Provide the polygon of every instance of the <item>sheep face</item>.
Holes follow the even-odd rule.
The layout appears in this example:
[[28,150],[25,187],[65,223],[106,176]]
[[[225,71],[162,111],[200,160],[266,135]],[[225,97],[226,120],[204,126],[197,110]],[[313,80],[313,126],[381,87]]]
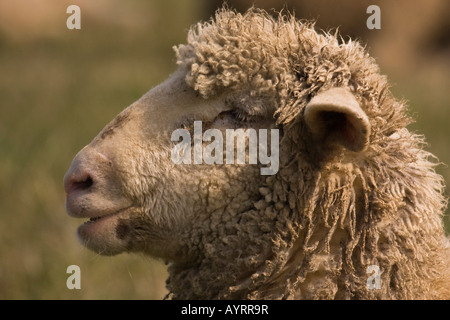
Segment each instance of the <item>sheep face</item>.
[[185,71],[180,70],[163,83],[151,90],[139,100],[123,111],[95,137],[93,141],[78,153],[65,176],[64,183],[67,194],[66,209],[72,217],[90,219],[78,228],[79,240],[89,248],[102,254],[115,254],[125,251],[141,251],[176,261],[191,259],[199,252],[187,252],[181,244],[190,226],[194,224],[210,223],[213,215],[220,221],[219,213],[230,209],[236,214],[250,206],[258,190],[259,180],[265,179],[257,165],[201,164],[175,164],[172,155],[176,141],[172,141],[171,136],[176,129],[183,128],[191,132],[195,121],[202,121],[203,131],[213,128],[223,131],[227,129],[239,128],[272,129],[275,123],[265,114],[246,116],[237,113],[236,107],[222,96],[205,100],[184,82]]
[[[111,255],[126,251],[139,251],[177,262],[191,261],[204,255],[210,241],[206,238],[214,232],[216,238],[222,235],[238,235],[257,222],[242,218],[241,213],[252,214],[262,209],[257,220],[263,229],[262,233],[271,234],[270,226],[276,220],[273,212],[268,214],[258,205],[258,201],[272,201],[267,181],[274,181],[269,176],[277,173],[280,160],[285,165],[292,160],[293,152],[282,150],[280,159],[278,127],[273,116],[275,109],[261,103],[260,99],[247,97],[242,92],[226,91],[216,97],[205,99],[185,83],[186,70],[181,68],[166,81],[153,89],[121,113],[97,135],[92,142],[78,153],[65,176],[64,183],[67,194],[66,207],[70,216],[90,219],[78,228],[78,236],[81,242],[98,253]],[[365,148],[370,130],[367,117],[351,94],[345,89],[334,88],[318,95],[306,106],[303,118],[308,129],[305,137],[322,148],[330,144],[343,146],[348,150],[359,151]],[[223,141],[213,152],[221,151],[223,158],[208,163],[207,159],[197,161],[195,153],[199,143],[196,139],[194,131],[199,130],[203,139],[211,128],[222,134],[223,140],[228,139],[228,130],[234,130],[237,142],[251,130],[264,135],[257,137],[258,144],[254,150],[247,142],[243,150],[232,140],[233,153],[230,161],[227,154],[229,141]],[[173,134],[181,129],[195,137],[187,144],[191,153],[182,158],[174,157],[180,154]],[[271,154],[270,163],[251,162],[250,157],[258,158],[265,146],[265,154]],[[200,145],[200,153],[204,155],[209,143],[204,141]],[[244,152],[244,160],[239,164],[240,153]],[[226,231],[221,230],[218,224],[224,224]],[[274,130],[278,135],[268,135]],[[335,117],[340,123],[333,123]],[[325,138],[331,141],[324,144]],[[290,148],[283,144],[282,149]],[[248,239],[241,239],[244,244]]]

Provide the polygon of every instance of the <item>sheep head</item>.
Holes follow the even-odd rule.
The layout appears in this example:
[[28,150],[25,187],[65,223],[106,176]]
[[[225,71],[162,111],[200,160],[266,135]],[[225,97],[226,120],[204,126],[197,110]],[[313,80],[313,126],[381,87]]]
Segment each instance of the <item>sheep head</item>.
[[[412,136],[402,129],[409,123],[402,104],[391,97],[385,77],[381,76],[375,63],[356,42],[339,43],[335,35],[315,33],[312,24],[300,22],[292,17],[275,20],[259,10],[250,10],[244,16],[223,8],[216,13],[216,20],[192,27],[187,44],[175,47],[179,68],[169,79],[154,88],[122,112],[95,137],[93,141],[76,155],[64,179],[67,194],[66,209],[71,216],[90,220],[78,228],[79,240],[89,248],[101,254],[112,255],[122,252],[142,252],[171,262],[168,285],[177,298],[308,297],[343,297],[358,290],[361,297],[373,296],[354,275],[355,270],[365,276],[365,264],[375,261],[390,268],[392,262],[376,258],[376,222],[395,211],[387,209],[404,203],[403,196],[395,199],[366,176],[385,175],[389,169],[378,170],[382,160],[384,165],[396,157],[413,163],[422,161],[430,169],[425,155],[389,146],[403,143]],[[237,140],[251,130],[259,134],[277,130],[278,134],[267,138],[267,148],[277,145],[276,169],[268,175],[260,174],[268,162],[252,164],[250,140],[244,149],[247,158],[244,164],[236,163],[238,149],[232,144],[234,153],[230,161],[207,163],[198,160],[195,153],[202,155],[214,142],[214,156],[225,155],[228,141],[220,143],[218,136],[227,137],[227,130],[236,129]],[[191,135],[185,149],[176,149],[180,135],[173,136],[178,129]],[[327,276],[315,286],[307,284],[317,278],[305,276],[318,270]],[[347,278],[342,283],[353,283],[344,288],[335,280],[339,273]],[[436,201],[429,205],[442,209],[444,199],[436,195]],[[406,192],[401,184],[393,197]],[[382,196],[370,194],[371,190],[385,192]],[[362,262],[355,263],[354,252]],[[406,201],[423,201],[417,197]]]

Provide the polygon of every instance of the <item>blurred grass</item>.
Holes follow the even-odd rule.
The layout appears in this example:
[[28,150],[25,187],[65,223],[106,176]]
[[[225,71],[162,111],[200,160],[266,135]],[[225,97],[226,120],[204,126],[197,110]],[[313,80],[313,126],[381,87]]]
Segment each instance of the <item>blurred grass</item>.
[[[161,262],[136,255],[123,254],[115,257],[100,257],[81,246],[76,240],[75,231],[80,222],[67,216],[65,212],[62,179],[74,155],[96,135],[115,115],[169,75],[176,68],[172,45],[185,42],[187,28],[194,22],[209,18],[206,1],[178,1],[172,0],[145,2],[141,1],[74,1],[44,0],[37,2],[0,0],[0,287],[0,299],[161,299],[165,294],[166,269]],[[450,164],[450,149],[448,145],[450,109],[448,72],[438,69],[431,71],[425,67],[408,74],[393,74],[394,92],[399,96],[409,99],[411,108],[418,121],[413,128],[426,135],[430,150],[444,163]],[[65,23],[68,16],[64,10],[71,4],[79,4],[82,16],[82,29],[78,31],[67,30]],[[67,267],[73,263],[81,267],[81,290],[66,289]],[[450,169],[440,165],[439,172],[450,182]]]

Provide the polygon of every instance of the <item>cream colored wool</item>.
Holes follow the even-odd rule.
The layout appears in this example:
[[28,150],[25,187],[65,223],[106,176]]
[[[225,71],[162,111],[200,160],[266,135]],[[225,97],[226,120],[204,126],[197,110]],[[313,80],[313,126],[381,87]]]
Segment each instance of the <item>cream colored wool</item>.
[[[276,21],[263,11],[252,9],[243,15],[224,9],[216,13],[215,20],[197,25],[190,30],[187,44],[176,47],[178,63],[187,68],[186,82],[207,99],[224,91],[231,95],[249,96],[248,108],[269,108],[274,113],[277,124],[284,129],[281,171],[274,177],[269,177],[261,186],[262,200],[255,202],[255,207],[241,215],[254,222],[236,226],[240,234],[214,238],[208,245],[215,249],[212,257],[207,256],[196,268],[186,269],[171,266],[168,284],[174,298],[238,298],[373,299],[450,298],[449,250],[444,248],[446,241],[443,231],[442,216],[446,203],[443,193],[443,180],[434,170],[433,156],[424,150],[422,137],[408,132],[404,127],[411,122],[404,103],[395,100],[389,91],[386,77],[381,75],[375,62],[357,42],[340,42],[336,35],[316,33],[312,24],[299,21],[290,16],[281,16]],[[345,87],[350,89],[363,107],[373,128],[368,149],[361,154],[346,152],[323,154],[314,150],[307,140],[308,134],[302,120],[305,105],[317,92],[332,87]],[[370,265],[380,266],[382,289],[373,291],[368,288],[366,268]],[[254,249],[239,250],[244,246]]]
[[[141,252],[164,259],[168,264],[169,276],[167,284],[172,299],[450,299],[450,245],[444,233],[442,218],[446,205],[443,178],[435,172],[436,159],[426,151],[423,137],[409,132],[405,127],[411,123],[405,104],[392,96],[386,77],[381,75],[378,66],[359,43],[340,39],[337,34],[317,33],[312,23],[300,21],[286,13],[275,20],[263,11],[252,9],[242,15],[225,8],[217,11],[214,20],[193,26],[189,32],[188,42],[175,48],[179,69],[167,81],[153,89],[124,111],[78,154],[66,175],[67,207],[70,214],[79,217],[102,217],[80,227],[78,234],[84,245],[100,253]],[[170,160],[171,134],[177,127],[192,130],[194,120],[203,120],[204,128],[217,127],[223,132],[227,126],[261,128],[279,128],[280,132],[280,169],[274,176],[262,176],[257,165],[176,165]],[[371,264],[380,268],[380,289],[368,286]]]

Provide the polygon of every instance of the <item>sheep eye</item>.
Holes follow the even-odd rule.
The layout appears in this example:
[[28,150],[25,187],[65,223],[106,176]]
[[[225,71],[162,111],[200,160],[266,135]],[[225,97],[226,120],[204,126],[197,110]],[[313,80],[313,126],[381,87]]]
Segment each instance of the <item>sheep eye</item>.
[[240,109],[232,109],[219,113],[211,124],[211,127],[232,129],[235,128],[248,128],[258,126],[260,126],[265,123],[264,117],[259,115],[251,115]]
[[239,109],[232,109],[222,112],[217,116],[216,120],[231,120],[237,122],[243,122],[250,123],[255,121],[256,117],[250,115],[244,112],[243,110]]

